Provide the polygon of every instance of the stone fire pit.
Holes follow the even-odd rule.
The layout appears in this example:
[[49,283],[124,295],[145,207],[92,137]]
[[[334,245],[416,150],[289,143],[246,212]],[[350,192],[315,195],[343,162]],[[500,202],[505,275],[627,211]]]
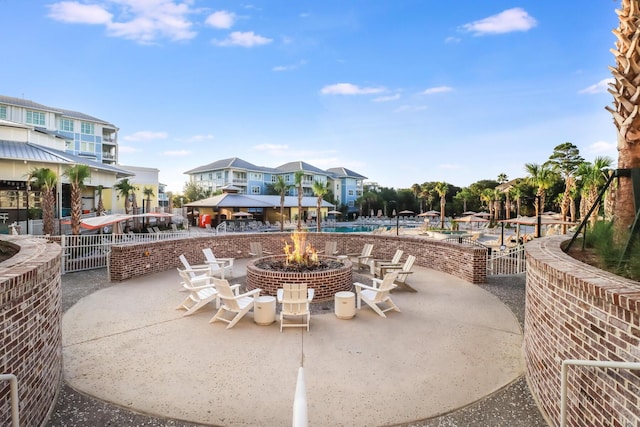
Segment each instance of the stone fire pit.
[[[247,281],[246,286],[248,290],[257,289],[262,289],[262,294],[275,296],[278,288],[282,288],[282,283],[307,283],[307,287],[315,289],[315,295],[312,302],[323,302],[332,300],[337,292],[351,290],[353,284],[352,273],[352,263],[348,259],[338,263],[338,267],[333,269],[317,271],[306,271],[300,272],[269,270],[258,267],[257,264],[285,259],[284,254],[254,259],[247,264]],[[335,257],[319,256],[320,259],[337,260]]]

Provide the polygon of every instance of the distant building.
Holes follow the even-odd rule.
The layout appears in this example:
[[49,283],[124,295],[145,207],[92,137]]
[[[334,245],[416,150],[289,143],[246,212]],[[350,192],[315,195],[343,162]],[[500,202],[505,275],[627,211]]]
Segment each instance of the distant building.
[[41,132],[49,134],[54,137],[64,141],[64,151],[77,156],[101,163],[114,165],[118,163],[118,142],[117,137],[118,127],[108,122],[91,116],[84,113],[48,106],[24,99],[0,95],[0,119],[28,125]]
[[[294,186],[295,182],[295,173],[301,170],[304,174],[302,181],[303,197],[313,197],[313,182],[328,183],[337,203],[336,208],[345,207],[347,213],[357,212],[356,200],[363,194],[363,180],[368,178],[346,168],[339,167],[323,170],[307,163],[302,161],[290,162],[274,168],[255,165],[236,157],[227,159],[218,160],[212,163],[194,168],[186,172],[191,182],[206,190],[214,192],[220,191],[223,187],[231,185],[238,188],[238,194],[255,195],[267,195],[269,186],[274,184],[279,176],[288,184]],[[287,196],[297,196],[297,188],[293,187],[288,192]]]

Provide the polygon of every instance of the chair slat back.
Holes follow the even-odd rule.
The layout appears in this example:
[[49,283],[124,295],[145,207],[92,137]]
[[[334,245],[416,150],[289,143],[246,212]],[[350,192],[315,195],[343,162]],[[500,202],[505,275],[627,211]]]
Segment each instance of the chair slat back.
[[263,252],[261,243],[259,242],[250,242],[250,252],[255,256],[259,258],[263,256]]
[[360,256],[364,257],[370,257],[373,249],[373,244],[365,244],[365,245],[363,248],[362,255]]
[[205,248],[204,247],[203,252],[211,270],[214,271],[220,270],[221,268],[217,262],[217,260],[211,248]]
[[[180,260],[186,270],[192,270],[191,269],[193,268],[191,266],[184,255],[185,254],[181,254],[179,257]],[[188,275],[192,278],[196,276],[196,274],[190,271],[188,273]]]
[[213,278],[212,281],[215,285],[215,287],[219,294],[221,301],[232,311],[240,311],[241,309],[236,299],[235,300],[235,295],[228,281],[224,279]]
[[282,309],[283,313],[293,315],[306,314],[309,310],[307,283],[285,283],[283,286]]
[[392,264],[399,264],[402,256],[403,254],[403,250],[397,249],[391,261]]
[[398,272],[390,272],[386,274],[379,287],[379,291],[376,293],[374,301],[377,302],[383,302],[388,296],[390,291],[395,287],[394,283],[398,276]]
[[327,241],[325,244],[325,249],[324,254],[328,256],[334,256],[337,250],[337,242],[335,241]]
[[[406,272],[410,272],[413,266],[416,259],[417,258],[413,255],[409,255],[403,266],[402,271]],[[408,275],[408,273],[400,273],[399,275],[398,273],[397,281],[401,283],[404,283]]]

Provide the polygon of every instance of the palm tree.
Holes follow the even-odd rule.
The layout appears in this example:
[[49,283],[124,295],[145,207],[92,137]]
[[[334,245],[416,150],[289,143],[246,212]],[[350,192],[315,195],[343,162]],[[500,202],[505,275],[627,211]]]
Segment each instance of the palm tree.
[[[146,206],[145,211],[146,213],[150,213],[151,205],[150,206],[151,201],[150,198],[154,196],[153,188],[144,186],[146,187],[143,188],[143,193],[146,198]],[[146,226],[149,226],[149,218],[147,215],[146,222]]]
[[598,194],[608,179],[609,169],[612,163],[611,159],[607,157],[603,157],[599,156],[594,159],[593,163],[583,162],[578,168],[576,173],[581,179],[582,184],[581,193],[582,197],[580,207],[581,218],[585,217],[589,209],[597,203],[597,205],[590,218],[591,225],[594,225],[597,220],[600,209],[600,203],[597,199]]
[[440,224],[441,229],[444,229],[445,217],[446,195],[449,188],[445,182],[437,182],[434,187],[434,189],[440,198],[440,218],[441,226]]
[[301,170],[295,172],[295,184],[297,188],[298,206],[297,229],[298,232],[302,231],[302,207],[303,189],[303,185],[302,187],[303,182],[304,172]]
[[416,183],[415,183],[411,186],[411,190],[419,206],[420,213],[421,211],[422,213],[422,206],[420,197],[421,191],[422,190],[420,184]]
[[[585,161],[579,154],[579,149],[573,144],[568,141],[555,147],[553,152],[546,164],[550,166],[552,170],[563,178],[565,183],[565,189],[560,204],[560,209],[563,221],[566,221],[568,213],[570,209],[571,199],[571,191],[576,185],[575,176],[578,166]],[[567,224],[562,224],[562,233],[566,234]]]
[[502,191],[496,188],[492,189],[492,193],[491,197],[494,208],[493,209],[493,219],[494,219],[496,223],[500,218],[499,219],[500,214],[500,210],[502,199]]
[[462,200],[463,204],[463,212],[467,212],[467,203],[473,198],[473,194],[472,193],[468,187],[465,187],[460,190],[454,197],[457,199]]
[[330,183],[323,183],[318,181],[314,181],[312,189],[317,198],[317,216],[316,220],[317,224],[317,231],[320,232],[321,230],[321,214],[320,214],[323,198],[329,192],[330,188]]
[[284,230],[284,210],[285,196],[287,192],[292,186],[286,183],[282,176],[277,176],[276,181],[273,185],[273,190],[280,195],[280,231],[283,232]]
[[96,210],[97,215],[100,216],[105,212],[102,194],[104,187],[105,186],[99,185],[95,187],[95,191],[97,192],[98,198],[98,202]]
[[85,187],[85,180],[91,176],[91,171],[89,165],[80,164],[76,164],[65,171],[64,174],[69,180],[71,185],[71,226],[73,235],[80,235],[80,228],[82,209],[82,191]]
[[[618,169],[632,169],[640,167],[640,98],[636,95],[640,89],[639,81],[640,71],[640,47],[637,41],[639,35],[637,21],[638,0],[622,0],[621,9],[617,12],[620,25],[613,32],[617,39],[613,53],[616,60],[616,67],[610,67],[615,81],[610,84],[609,91],[613,96],[613,107],[605,107],[613,116],[613,120],[617,129]],[[636,216],[632,176],[619,176],[615,199],[616,220],[614,224],[614,238],[621,243],[626,233],[634,222]]]
[[480,201],[485,204],[489,212],[489,218],[493,217],[493,208],[494,206],[492,202],[493,200],[493,190],[489,188],[484,188],[480,194]]
[[30,173],[31,179],[35,186],[39,188],[42,194],[43,227],[43,233],[46,235],[53,235],[54,229],[55,205],[55,197],[54,190],[57,184],[57,175],[50,168],[40,168],[34,170]]
[[[529,175],[528,180],[533,186],[537,187],[536,195],[537,201],[535,204],[535,213],[538,217],[544,209],[546,192],[553,184],[555,182],[556,176],[547,164],[540,165],[533,163],[525,163],[525,169]],[[538,236],[540,231],[536,223],[535,230],[535,235]]]
[[123,178],[113,187],[117,192],[120,197],[124,199],[125,214],[130,214],[130,201],[131,201],[130,197],[133,192],[136,188],[129,180],[128,178]]
[[508,181],[508,176],[504,173],[500,173],[497,177],[497,182],[500,184],[502,184]]
[[516,184],[516,185],[512,187],[509,191],[509,193],[516,205],[516,217],[520,216],[521,203],[523,194],[523,190],[521,184]]

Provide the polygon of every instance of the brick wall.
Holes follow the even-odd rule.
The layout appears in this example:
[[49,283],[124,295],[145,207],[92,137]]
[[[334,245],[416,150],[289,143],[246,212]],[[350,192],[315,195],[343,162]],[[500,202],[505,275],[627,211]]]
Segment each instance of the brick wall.
[[[560,423],[561,363],[567,359],[634,362],[640,362],[640,283],[624,279],[582,263],[566,255],[561,249],[561,244],[566,241],[565,235],[531,241],[526,247],[527,271],[524,352],[528,382],[542,410],[555,426]],[[640,426],[640,371],[577,367],[570,367],[568,377],[568,397],[567,426]]]
[[[283,253],[284,241],[290,241],[291,233],[241,233],[187,238],[182,240],[159,241],[142,244],[113,246],[110,260],[110,276],[112,281],[120,281],[150,273],[164,271],[181,266],[177,256],[183,253],[191,264],[204,263],[203,248],[211,247],[217,257],[249,258],[249,243],[255,241],[261,242],[264,249],[275,254]],[[381,236],[369,234],[349,233],[308,233],[307,239],[315,248],[323,250],[327,241],[336,241],[339,254],[360,254],[365,243],[374,243],[373,256],[377,258],[390,259],[398,247],[404,251],[403,262],[408,254],[416,255],[416,265],[448,273],[474,284],[486,283],[486,249],[472,246],[466,246],[416,237],[394,236]]]
[[[0,246],[8,245],[19,248],[19,252],[11,258],[0,264],[0,373],[16,375],[18,382],[20,425],[27,426],[38,426],[45,422],[56,401],[62,370],[61,299],[60,246],[55,243],[48,243],[43,239],[32,239],[27,236],[1,236]],[[10,387],[8,382],[0,382],[0,425],[11,425]]]

